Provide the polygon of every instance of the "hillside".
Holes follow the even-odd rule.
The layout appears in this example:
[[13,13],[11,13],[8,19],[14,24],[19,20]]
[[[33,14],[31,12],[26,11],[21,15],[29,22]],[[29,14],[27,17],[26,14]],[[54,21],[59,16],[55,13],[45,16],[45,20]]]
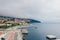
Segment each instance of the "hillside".
[[[40,23],[42,22],[34,19],[22,18],[16,18],[16,19],[23,20],[29,20],[28,23]],[[2,16],[0,16],[0,18],[6,18],[15,19],[14,17]]]

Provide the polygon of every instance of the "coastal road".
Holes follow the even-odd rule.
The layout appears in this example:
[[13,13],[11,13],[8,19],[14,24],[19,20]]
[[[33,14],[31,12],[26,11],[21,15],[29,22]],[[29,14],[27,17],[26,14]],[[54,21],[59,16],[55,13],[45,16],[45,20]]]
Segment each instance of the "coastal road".
[[14,32],[12,30],[8,36],[8,39],[6,40],[14,40]]
[[18,38],[17,39],[18,35],[16,31],[14,35],[14,40],[17,40]]
[[24,40],[22,39],[23,37],[23,36],[21,32],[21,31],[22,30],[17,28],[21,26],[15,26],[17,27],[10,28],[5,30],[6,35],[5,38],[7,40]]

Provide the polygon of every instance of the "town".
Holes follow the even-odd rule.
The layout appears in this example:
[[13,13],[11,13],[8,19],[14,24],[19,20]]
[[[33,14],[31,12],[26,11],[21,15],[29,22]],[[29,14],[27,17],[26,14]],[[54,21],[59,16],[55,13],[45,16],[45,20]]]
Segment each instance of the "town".
[[26,20],[20,20],[16,18],[12,18],[4,17],[0,17],[0,40],[24,40],[25,38],[24,39],[24,34],[27,34],[28,33],[27,29],[21,29],[22,27],[28,24],[28,21]]
[[12,26],[21,25],[25,25],[30,21],[28,20],[20,20],[16,18],[12,18],[4,17],[0,17],[0,28],[8,28]]

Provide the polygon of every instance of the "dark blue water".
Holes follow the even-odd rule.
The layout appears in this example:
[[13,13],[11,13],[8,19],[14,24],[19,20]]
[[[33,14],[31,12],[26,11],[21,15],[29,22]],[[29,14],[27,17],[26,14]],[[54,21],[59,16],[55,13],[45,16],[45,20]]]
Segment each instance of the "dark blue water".
[[46,37],[46,35],[53,34],[51,35],[56,35],[58,39],[59,37],[60,39],[60,24],[55,24],[57,23],[53,24],[49,23],[51,24],[48,23],[48,24],[45,23],[42,23],[38,24],[32,24],[34,25],[30,28],[28,28],[29,32],[30,33],[26,36],[26,40],[47,40]]

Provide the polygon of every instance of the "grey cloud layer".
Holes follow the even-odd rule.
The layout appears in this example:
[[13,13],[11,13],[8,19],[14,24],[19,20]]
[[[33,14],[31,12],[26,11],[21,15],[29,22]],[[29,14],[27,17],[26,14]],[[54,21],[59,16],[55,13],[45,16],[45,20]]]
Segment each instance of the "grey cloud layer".
[[31,18],[44,21],[53,21],[57,22],[58,21],[59,23],[60,17],[60,0],[0,0],[0,15],[4,15],[7,16],[5,15],[9,16],[18,17],[27,18]]

